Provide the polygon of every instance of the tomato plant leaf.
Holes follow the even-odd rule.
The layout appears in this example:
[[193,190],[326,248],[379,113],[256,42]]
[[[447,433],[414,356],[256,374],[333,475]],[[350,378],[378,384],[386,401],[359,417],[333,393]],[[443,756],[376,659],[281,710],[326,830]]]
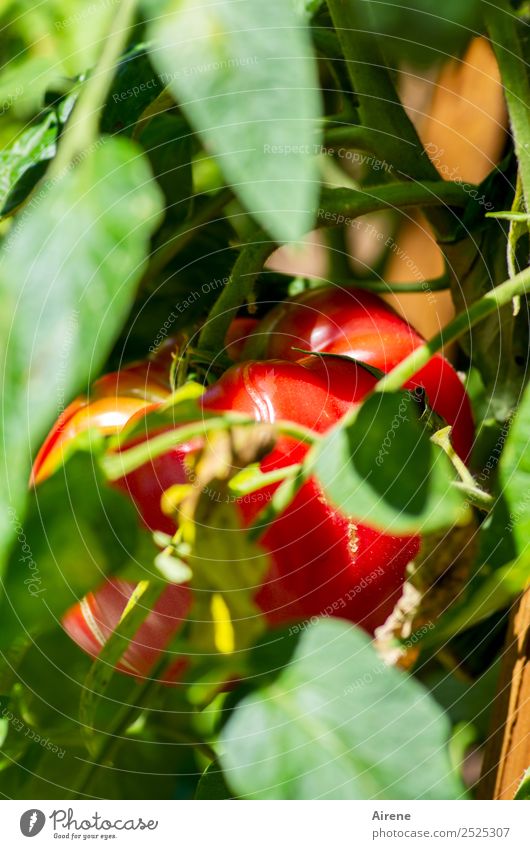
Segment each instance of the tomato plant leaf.
[[528,442],[530,434],[530,387],[527,387],[510,427],[499,464],[499,485],[506,508],[507,517],[506,530],[510,532],[513,539],[516,556],[523,557],[527,564],[529,560],[528,543],[530,532],[530,457],[528,450]]
[[173,223],[177,223],[185,219],[192,197],[192,171],[191,167],[192,147],[191,133],[187,124],[181,117],[168,114],[162,114],[154,117],[141,132],[138,138],[148,156],[156,178],[165,196],[167,209]]
[[228,785],[241,797],[255,799],[406,799],[459,798],[464,791],[449,764],[446,744],[450,728],[441,710],[420,684],[382,662],[364,633],[341,621],[322,620],[308,628],[298,644],[293,661],[275,680],[241,702],[222,731],[219,743],[220,762]]
[[136,124],[144,111],[163,91],[164,86],[154,69],[145,46],[140,45],[133,48],[122,57],[119,63],[107,97],[101,120],[101,132],[112,134],[118,133],[127,136],[131,136],[135,129]]
[[13,535],[5,511],[10,507],[22,514],[32,457],[47,427],[64,405],[100,369],[124,321],[133,299],[135,286],[145,262],[149,237],[160,218],[160,196],[138,148],[126,139],[107,139],[91,150],[82,162],[48,187],[46,193],[17,225],[3,244],[0,265],[0,295],[3,305],[0,321],[0,363],[3,374],[3,391],[1,436],[5,457],[0,474],[3,507],[0,522],[0,556]]
[[220,800],[233,799],[233,796],[228,788],[221,769],[217,763],[211,763],[205,771],[198,782],[195,799],[200,800]]
[[249,211],[279,243],[294,240],[310,229],[318,198],[319,183],[313,151],[319,142],[317,121],[320,111],[316,65],[307,28],[290,3],[279,0],[264,3],[220,1],[213,7],[203,0],[171,0],[164,13],[157,18],[154,7],[149,32],[153,41],[152,60],[209,151],[216,155],[225,176]]
[[340,509],[358,520],[395,534],[425,533],[447,527],[466,519],[464,497],[453,484],[454,472],[447,457],[429,438],[418,419],[419,408],[409,392],[394,393],[377,393],[369,397],[359,410],[353,423],[342,423],[323,439],[316,458],[315,471],[327,494]]
[[530,800],[530,766],[525,772],[518,789],[514,798],[516,800]]
[[10,507],[8,517],[16,539],[2,586],[0,647],[7,648],[21,630],[32,635],[56,626],[59,617],[86,592],[101,582],[106,574],[116,570],[133,556],[140,534],[134,508],[125,497],[108,487],[103,477],[99,475],[90,454],[78,453],[59,471],[30,494],[28,511],[25,517],[20,516]]
[[37,168],[40,179],[49,161],[55,154],[58,129],[58,123],[55,111],[50,109],[46,111],[39,121],[25,130],[16,138],[14,142],[0,153],[0,195],[1,215],[5,216],[14,210],[21,202],[20,191],[16,189],[18,183],[26,177],[24,184],[26,188],[35,184],[36,180],[27,178],[28,173],[34,175]]

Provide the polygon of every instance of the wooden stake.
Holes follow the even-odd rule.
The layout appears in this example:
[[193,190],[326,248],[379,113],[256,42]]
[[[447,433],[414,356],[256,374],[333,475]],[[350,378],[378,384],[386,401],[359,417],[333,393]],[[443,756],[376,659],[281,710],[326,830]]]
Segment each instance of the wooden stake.
[[502,660],[497,694],[493,706],[491,733],[486,748],[481,778],[478,787],[478,798],[502,800],[513,799],[525,771],[530,765],[530,584],[514,606],[510,619],[504,655]]

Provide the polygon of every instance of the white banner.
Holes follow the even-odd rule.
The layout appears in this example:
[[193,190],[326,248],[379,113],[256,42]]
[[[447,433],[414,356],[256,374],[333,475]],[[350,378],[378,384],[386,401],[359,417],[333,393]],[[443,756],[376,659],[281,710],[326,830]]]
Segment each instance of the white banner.
[[237,849],[287,849],[298,846],[304,849],[321,849],[334,846],[355,849],[393,847],[416,847],[423,849],[439,847],[512,847],[520,849],[528,845],[529,802],[347,802],[329,801],[313,802],[151,801],[37,801],[33,804],[17,801],[1,801],[1,845],[7,849],[22,846],[46,847],[67,844],[154,848],[189,847],[196,849],[233,847]]

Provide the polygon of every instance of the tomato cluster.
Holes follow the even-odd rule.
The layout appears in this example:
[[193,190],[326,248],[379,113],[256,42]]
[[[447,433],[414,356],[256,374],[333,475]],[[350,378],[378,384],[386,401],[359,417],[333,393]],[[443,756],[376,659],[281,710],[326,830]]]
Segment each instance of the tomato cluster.
[[[205,411],[237,411],[264,423],[286,419],[320,434],[326,432],[371,391],[377,379],[360,362],[386,373],[422,342],[422,338],[379,298],[362,290],[317,289],[277,305],[261,322],[236,319],[227,337],[227,349],[232,359],[240,359],[207,389],[199,401]],[[419,537],[395,537],[353,522],[327,501],[316,479],[307,480],[285,511],[268,526],[259,542],[269,555],[270,568],[256,595],[256,602],[271,625],[290,623],[325,613],[344,617],[371,632],[390,614],[401,588],[407,563],[418,553]],[[75,437],[89,427],[111,435],[158,406],[170,395],[167,354],[102,377],[94,385],[90,398],[79,398],[68,407],[50,433],[36,458],[32,478],[36,485],[56,469]],[[201,448],[196,442],[179,445],[115,483],[133,499],[144,523],[151,529],[174,533],[174,520],[161,512],[161,494],[174,484],[188,482],[186,457]],[[161,651],[181,626],[191,604],[191,592],[186,586],[169,585],[125,652],[118,667],[139,676],[148,675]],[[407,385],[423,388],[430,405],[451,427],[454,447],[465,461],[471,449],[474,431],[469,399],[452,365],[437,355]],[[135,585],[113,578],[68,611],[62,623],[70,635],[86,652],[96,655],[120,619]],[[264,473],[302,461],[308,446],[292,437],[280,436],[260,465]],[[278,483],[261,489],[258,498],[234,502],[244,525],[252,522]],[[319,357],[307,352],[345,355],[341,357]]]

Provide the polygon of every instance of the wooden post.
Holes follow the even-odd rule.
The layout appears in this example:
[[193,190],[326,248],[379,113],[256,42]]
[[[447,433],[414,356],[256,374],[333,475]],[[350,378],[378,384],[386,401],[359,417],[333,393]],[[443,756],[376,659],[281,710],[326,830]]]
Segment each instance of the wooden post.
[[481,778],[478,787],[478,798],[502,800],[513,799],[525,771],[530,765],[530,584],[514,606],[510,619],[504,654],[501,665],[497,694],[494,701],[490,735],[486,748]]

